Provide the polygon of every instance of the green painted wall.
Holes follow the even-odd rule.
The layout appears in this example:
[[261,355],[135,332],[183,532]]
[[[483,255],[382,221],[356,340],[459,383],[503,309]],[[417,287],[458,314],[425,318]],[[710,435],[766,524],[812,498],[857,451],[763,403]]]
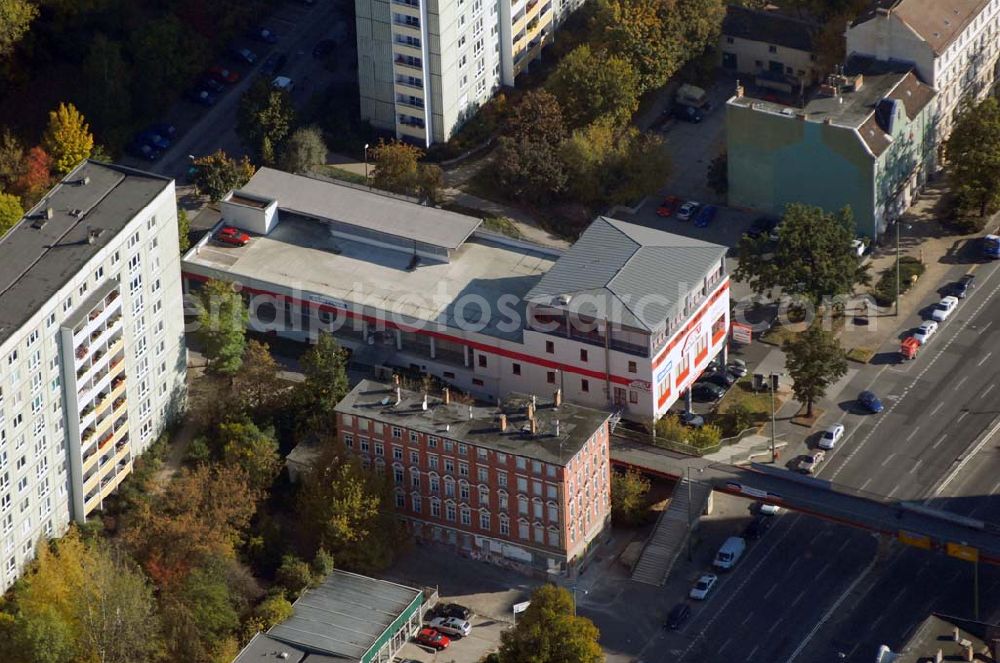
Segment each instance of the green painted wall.
[[901,102],[897,104],[892,134],[893,140],[888,149],[879,156],[875,180],[876,200],[876,207],[890,214],[898,208],[894,201],[910,178],[915,166],[922,172],[926,172],[934,161],[937,139],[933,104],[927,104],[924,108],[913,120],[909,119]]
[[850,205],[860,234],[871,235],[874,227],[874,160],[866,150],[853,130],[804,120],[800,118],[728,104],[726,118],[729,179],[729,205],[737,207],[746,207],[781,216],[787,204],[795,202],[818,206],[831,212]]
[[361,659],[361,663],[371,663],[377,660],[378,654],[382,647],[393,638],[398,631],[403,628],[412,615],[418,611],[423,602],[423,592],[420,592],[383,633],[369,649]]

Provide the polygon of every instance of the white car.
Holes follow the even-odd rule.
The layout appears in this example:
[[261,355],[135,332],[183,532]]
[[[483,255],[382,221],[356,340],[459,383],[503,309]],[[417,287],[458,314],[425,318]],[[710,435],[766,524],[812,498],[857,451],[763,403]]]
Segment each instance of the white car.
[[837,443],[843,436],[845,432],[845,425],[838,423],[830,426],[825,430],[817,445],[823,449],[833,449]]
[[703,574],[689,593],[689,598],[697,600],[704,600],[716,583],[719,578],[714,574]]
[[938,329],[938,323],[933,321],[925,321],[912,336],[922,345],[926,343],[929,339]]
[[439,617],[429,621],[429,626],[442,633],[452,636],[464,637],[470,634],[472,628],[470,623],[454,617]]
[[802,456],[799,461],[798,468],[801,472],[811,474],[815,472],[819,465],[825,458],[825,453],[822,451],[818,451]]
[[701,205],[697,201],[687,201],[681,205],[677,213],[677,219],[683,221],[691,220]]
[[932,311],[931,317],[937,321],[945,321],[957,307],[959,302],[958,298],[949,295],[945,297],[936,305]]

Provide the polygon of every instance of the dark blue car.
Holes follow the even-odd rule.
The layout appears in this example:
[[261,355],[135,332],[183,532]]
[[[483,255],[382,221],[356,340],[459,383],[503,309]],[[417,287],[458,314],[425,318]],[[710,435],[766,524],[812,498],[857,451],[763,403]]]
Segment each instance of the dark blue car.
[[718,210],[717,206],[711,205],[707,205],[701,209],[695,219],[694,226],[701,228],[707,227],[713,220]]
[[872,391],[864,391],[859,394],[858,403],[866,410],[871,413],[879,413],[883,411],[883,405],[877,396]]
[[169,148],[171,143],[169,139],[149,130],[145,130],[136,135],[134,140],[136,143],[148,145],[159,150],[165,150]]
[[152,124],[146,127],[145,131],[151,132],[168,139],[172,139],[176,134],[176,128],[174,125],[164,122]]
[[132,156],[149,161],[155,161],[161,156],[162,152],[157,148],[151,145],[134,140],[125,147],[125,152]]

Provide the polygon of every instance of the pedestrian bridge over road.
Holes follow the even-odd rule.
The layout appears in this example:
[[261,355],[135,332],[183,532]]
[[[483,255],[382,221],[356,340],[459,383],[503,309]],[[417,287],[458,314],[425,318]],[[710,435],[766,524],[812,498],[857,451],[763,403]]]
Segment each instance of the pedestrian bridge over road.
[[614,466],[625,469],[631,468],[647,474],[680,480],[689,477],[692,482],[706,484],[714,490],[791,509],[842,524],[869,530],[918,548],[940,551],[967,561],[1000,565],[1000,526],[927,507],[918,502],[898,501],[767,465],[752,464],[748,467],[721,464],[668,451],[613,435],[611,443],[611,459]]

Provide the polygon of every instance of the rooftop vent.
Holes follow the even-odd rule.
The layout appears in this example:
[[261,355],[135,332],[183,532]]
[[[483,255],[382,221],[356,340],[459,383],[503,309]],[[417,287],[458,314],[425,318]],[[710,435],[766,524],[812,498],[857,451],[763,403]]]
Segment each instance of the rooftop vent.
[[282,659],[288,659],[289,657],[288,651],[287,653],[283,651],[277,654],[277,658]]
[[422,403],[421,407],[425,412],[428,408],[428,398],[427,394],[424,394]]
[[443,404],[448,405],[450,402],[450,392],[449,388],[445,387],[442,393],[442,400]]
[[506,432],[507,428],[507,418],[505,414],[501,413],[498,418],[499,422],[499,429],[501,433]]
[[567,305],[572,300],[572,296],[567,294],[563,294],[556,297],[556,303],[560,305]]
[[75,218],[79,218],[82,214],[83,213],[82,209],[76,208],[72,208],[74,209],[69,210],[70,217],[71,216]]
[[471,420],[474,418],[474,413],[473,406],[470,404],[468,407],[468,419]]
[[99,228],[90,228],[88,225],[87,232],[87,238],[88,244],[94,244],[97,239],[103,234],[104,230]]
[[77,180],[73,183],[77,186],[85,186],[89,184],[90,182],[90,178],[89,176],[85,176]]

